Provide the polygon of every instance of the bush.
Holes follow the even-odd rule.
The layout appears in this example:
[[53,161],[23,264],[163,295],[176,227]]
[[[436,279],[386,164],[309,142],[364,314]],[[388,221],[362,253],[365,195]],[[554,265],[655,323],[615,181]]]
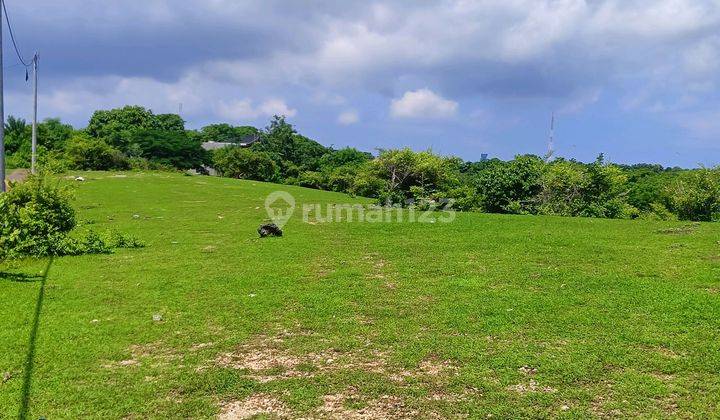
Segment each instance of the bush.
[[29,177],[25,183],[13,185],[7,193],[0,195],[0,261],[23,257],[32,257],[111,253],[113,248],[138,248],[144,245],[133,237],[116,232],[109,232],[102,236],[92,230],[80,235],[72,236],[71,234],[76,225],[75,213],[70,203],[72,197],[67,186],[61,186],[59,182],[42,175]]
[[65,154],[67,162],[73,169],[84,170],[94,170],[127,169],[130,167],[128,160],[121,152],[107,144],[102,140],[93,138],[84,134],[76,134],[66,143]]
[[713,169],[704,168],[683,173],[667,188],[667,201],[670,209],[676,213],[681,220],[704,221],[715,221],[720,220],[720,167]]
[[411,201],[436,200],[444,197],[444,192],[456,185],[459,177],[459,166],[456,159],[442,157],[434,154],[430,151],[415,152],[407,148],[395,150],[382,150],[377,158],[364,164],[358,172],[356,182],[352,189],[362,195],[377,198],[381,204],[399,204],[403,205]]
[[263,152],[257,152],[249,149],[237,147],[228,147],[216,150],[213,154],[213,167],[224,176],[236,178],[249,179],[261,181],[273,181],[277,178],[278,169],[270,154]]
[[183,170],[190,169],[199,169],[209,162],[209,155],[201,146],[200,140],[188,137],[185,132],[153,130],[149,129],[139,129],[132,132],[129,137],[129,144],[126,150],[132,150],[134,154],[141,153],[141,157],[145,158],[154,163],[172,167]]
[[476,183],[479,193],[482,197],[483,209],[488,212],[505,213],[521,213],[534,212],[536,198],[541,189],[541,178],[545,163],[538,156],[526,155],[517,157],[509,162],[493,162],[479,172],[476,177]]
[[22,256],[34,256],[61,255],[67,244],[67,235],[75,226],[75,213],[70,203],[71,196],[66,187],[60,186],[58,182],[52,181],[43,176],[31,176],[25,183],[14,185],[7,193],[0,195],[0,260]]
[[559,161],[546,165],[541,180],[542,189],[539,195],[537,211],[542,214],[552,214],[566,216],[576,216],[610,218],[634,218],[639,216],[640,212],[627,202],[628,189],[627,177],[618,166],[605,164],[601,154],[594,163],[587,165],[569,161]]

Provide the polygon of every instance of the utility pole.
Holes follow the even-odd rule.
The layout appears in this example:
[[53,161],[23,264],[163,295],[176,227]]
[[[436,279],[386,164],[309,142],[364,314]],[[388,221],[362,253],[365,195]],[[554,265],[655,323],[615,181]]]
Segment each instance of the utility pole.
[[2,19],[3,21],[2,7],[0,7],[0,192],[6,192],[5,177],[5,155],[4,132],[4,122],[3,91],[3,74],[4,72],[3,68],[2,45]]
[[545,159],[548,163],[552,158],[554,153],[554,122],[555,120],[554,115],[554,111],[551,116],[550,129],[548,143],[548,147]]
[[37,94],[38,90],[38,55],[36,51],[33,58],[33,77],[34,75],[33,84],[33,110],[32,133],[32,145],[31,168],[31,173],[36,174],[37,149],[37,108],[38,98]]

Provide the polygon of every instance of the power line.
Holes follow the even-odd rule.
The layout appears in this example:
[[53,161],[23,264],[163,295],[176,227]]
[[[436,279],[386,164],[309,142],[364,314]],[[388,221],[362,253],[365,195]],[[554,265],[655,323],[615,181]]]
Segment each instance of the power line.
[[0,3],[2,3],[2,6],[6,22],[7,22],[9,32],[14,49],[19,60],[26,68],[30,67],[31,63],[26,63],[21,54],[17,45],[14,34],[9,18],[4,0],[0,0]]

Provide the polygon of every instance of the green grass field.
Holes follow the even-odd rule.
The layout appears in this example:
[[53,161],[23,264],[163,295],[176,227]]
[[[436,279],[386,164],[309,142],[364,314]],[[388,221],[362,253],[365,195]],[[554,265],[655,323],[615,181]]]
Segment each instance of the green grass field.
[[80,229],[117,229],[137,236],[148,246],[104,255],[56,258],[44,281],[41,275],[49,261],[28,261],[0,268],[0,375],[0,417],[12,418],[25,409],[28,418],[158,418],[271,416],[290,417],[519,417],[585,417],[589,416],[720,417],[720,225],[460,213],[453,223],[303,223],[299,210],[285,227],[285,237],[258,239],[256,228],[265,218],[265,195],[279,189],[291,192],[300,203],[363,202],[340,194],[248,181],[158,173],[86,173],[87,182],[75,183]]

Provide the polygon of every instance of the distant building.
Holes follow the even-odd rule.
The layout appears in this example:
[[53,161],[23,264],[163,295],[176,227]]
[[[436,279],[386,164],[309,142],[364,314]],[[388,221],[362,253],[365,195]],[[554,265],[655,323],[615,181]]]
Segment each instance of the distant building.
[[251,134],[253,135],[248,135],[242,138],[239,144],[240,147],[248,147],[252,145],[254,143],[260,140],[260,135],[258,134]]
[[254,135],[248,135],[242,138],[239,143],[227,142],[222,142],[210,141],[202,143],[202,148],[209,151],[220,149],[227,147],[235,147],[233,146],[242,147],[247,147],[251,146],[255,142],[259,141],[260,136],[256,134]]
[[[229,147],[239,147],[243,148],[250,147],[254,143],[260,140],[260,136],[257,134],[252,135],[248,135],[240,139],[240,142],[236,143],[230,142],[219,142],[213,141],[203,142],[201,145],[202,148],[207,151],[212,151]],[[204,166],[203,168],[205,172],[209,175],[214,176],[218,175],[217,171],[213,168],[209,166]]]
[[223,142],[207,141],[209,142],[205,142],[201,145],[203,149],[210,151],[232,146],[237,146],[237,143]]

